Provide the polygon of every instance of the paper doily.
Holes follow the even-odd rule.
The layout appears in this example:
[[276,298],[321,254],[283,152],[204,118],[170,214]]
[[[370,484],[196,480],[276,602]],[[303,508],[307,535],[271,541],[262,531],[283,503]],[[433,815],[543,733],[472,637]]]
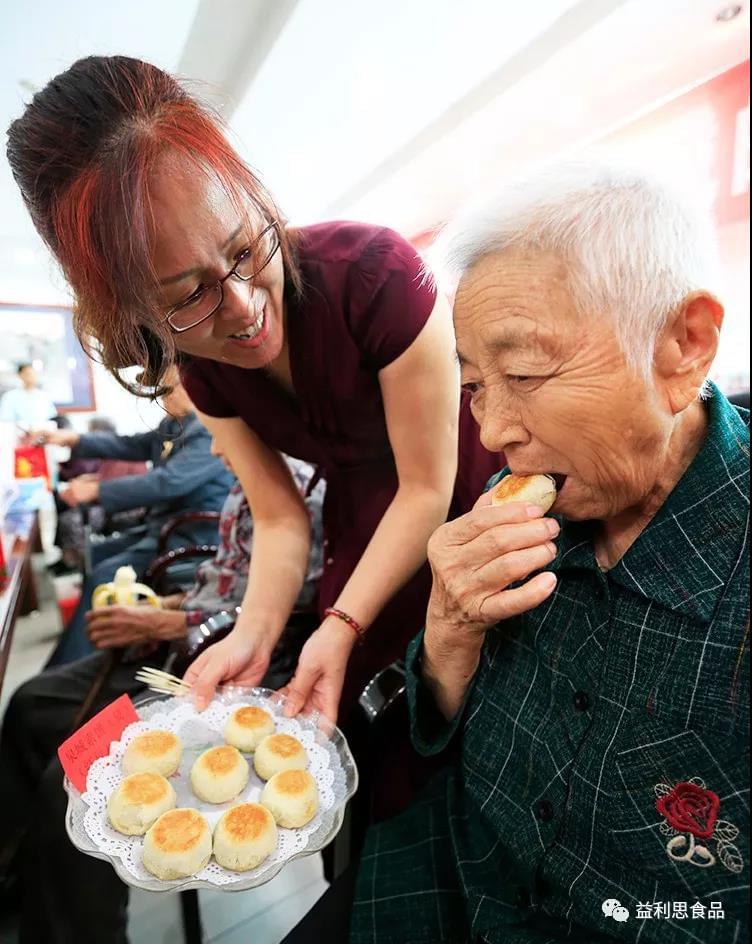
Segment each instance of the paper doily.
[[[250,887],[269,881],[290,858],[322,848],[336,833],[341,822],[342,808],[354,791],[357,775],[344,739],[336,728],[334,736],[326,737],[312,717],[285,718],[283,714],[284,701],[275,693],[262,689],[226,689],[200,714],[186,698],[159,699],[139,708],[140,720],[128,726],[119,741],[111,743],[109,755],[94,762],[88,772],[86,793],[79,795],[66,783],[72,803],[77,799],[82,808],[69,817],[69,831],[75,844],[84,851],[109,859],[124,879],[133,885],[154,889],[155,883],[165,889],[188,884],[195,887],[224,886],[231,890]],[[278,848],[256,869],[238,873],[223,868],[212,858],[206,867],[188,879],[164,882],[151,875],[142,864],[143,836],[123,836],[110,825],[107,815],[107,801],[124,777],[120,761],[127,746],[134,737],[148,730],[160,729],[174,732],[182,741],[183,751],[179,770],[169,779],[177,794],[177,807],[193,807],[205,816],[212,830],[223,813],[238,802],[257,802],[264,784],[253,769],[251,754],[242,755],[249,761],[250,773],[248,785],[238,797],[224,804],[211,804],[201,800],[192,791],[189,774],[195,759],[207,748],[225,743],[222,731],[229,715],[240,704],[261,706],[272,715],[278,733],[290,734],[302,742],[309,760],[308,770],[315,779],[319,795],[319,811],[310,823],[298,829],[278,828]],[[85,832],[88,843],[76,842],[76,825]]]

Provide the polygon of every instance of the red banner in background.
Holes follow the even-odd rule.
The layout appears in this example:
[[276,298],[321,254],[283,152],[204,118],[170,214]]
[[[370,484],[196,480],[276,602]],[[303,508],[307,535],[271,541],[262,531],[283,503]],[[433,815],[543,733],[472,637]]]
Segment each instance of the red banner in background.
[[749,123],[750,75],[747,61],[662,104],[604,138],[601,144],[616,155],[637,160],[638,165],[675,175],[678,183],[698,187],[701,193],[708,186],[712,195],[714,216],[718,227],[748,219],[750,210]]
[[49,489],[50,485],[49,471],[44,446],[32,446],[30,447],[16,447],[15,452],[15,478],[21,479],[44,478]]
[[696,91],[705,93],[717,117],[718,131],[716,162],[716,172],[719,190],[716,201],[716,214],[719,225],[749,218],[750,211],[750,120],[750,77],[748,61],[715,78]]
[[[750,211],[750,123],[749,119],[750,85],[749,60],[656,107],[603,138],[602,142],[613,149],[615,154],[634,159],[646,168],[668,166],[684,172],[693,167],[695,175],[713,185],[715,196],[715,218],[718,226],[748,219]],[[438,231],[437,225],[411,236],[410,241],[420,253],[430,246]]]

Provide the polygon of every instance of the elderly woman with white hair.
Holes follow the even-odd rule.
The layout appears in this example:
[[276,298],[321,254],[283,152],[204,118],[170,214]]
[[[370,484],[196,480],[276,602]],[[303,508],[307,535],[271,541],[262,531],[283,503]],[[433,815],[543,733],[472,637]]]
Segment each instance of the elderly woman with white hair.
[[371,831],[359,869],[350,929],[352,944],[467,942],[526,944],[565,941],[726,942],[748,939],[746,897],[749,886],[748,729],[749,691],[748,413],[738,411],[706,379],[718,345],[724,310],[712,287],[704,229],[668,192],[637,175],[575,166],[512,187],[494,204],[448,230],[449,259],[460,275],[453,313],[461,371],[486,448],[506,453],[509,473],[553,475],[558,491],[549,517],[525,502],[495,505],[487,492],[471,512],[439,528],[428,544],[434,582],[425,629],[409,646],[407,668],[413,742],[425,756],[448,750],[451,761],[418,804]]

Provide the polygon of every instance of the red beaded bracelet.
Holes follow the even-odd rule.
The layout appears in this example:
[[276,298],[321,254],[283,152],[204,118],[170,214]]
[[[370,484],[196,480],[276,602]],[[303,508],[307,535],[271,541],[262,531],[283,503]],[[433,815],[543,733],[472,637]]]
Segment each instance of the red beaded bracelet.
[[346,623],[356,634],[359,644],[364,641],[366,630],[358,621],[342,610],[333,607],[325,608],[324,616],[334,616]]

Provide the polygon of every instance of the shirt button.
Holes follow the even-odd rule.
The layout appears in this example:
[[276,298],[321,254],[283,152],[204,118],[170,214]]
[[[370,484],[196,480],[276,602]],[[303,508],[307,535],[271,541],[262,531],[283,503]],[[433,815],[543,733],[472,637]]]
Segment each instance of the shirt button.
[[332,557],[328,557],[326,560],[326,564],[327,566],[331,566],[334,562],[334,558]]
[[554,808],[551,802],[547,799],[543,799],[538,801],[535,807],[535,814],[540,821],[545,822],[550,821],[554,815]]
[[584,691],[576,691],[573,697],[573,702],[574,706],[577,711],[586,711],[590,705],[590,701],[588,693]]

